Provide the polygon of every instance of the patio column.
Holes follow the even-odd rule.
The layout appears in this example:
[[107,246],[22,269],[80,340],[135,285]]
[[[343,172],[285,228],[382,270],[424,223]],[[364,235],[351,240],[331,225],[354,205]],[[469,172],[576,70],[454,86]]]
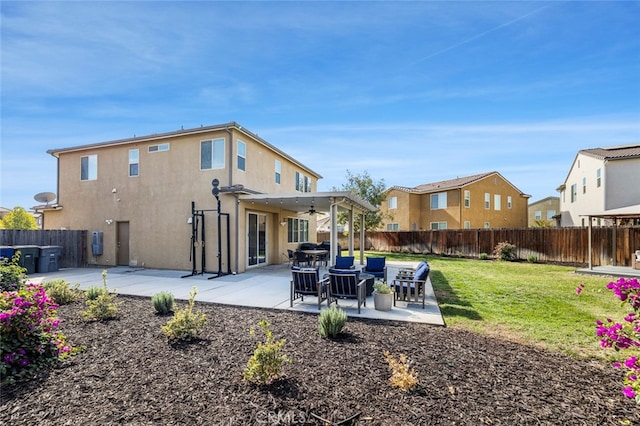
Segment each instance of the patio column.
[[353,256],[354,238],[354,220],[353,206],[350,206],[349,211],[348,209],[349,231],[349,256]]
[[330,264],[333,264],[334,260],[338,254],[338,250],[337,221],[337,211],[338,209],[337,204],[333,198],[330,207]]
[[591,271],[593,269],[592,260],[592,217],[588,215],[588,267]]
[[360,215],[360,264],[362,265],[366,262],[364,262],[365,240],[365,213],[363,210]]

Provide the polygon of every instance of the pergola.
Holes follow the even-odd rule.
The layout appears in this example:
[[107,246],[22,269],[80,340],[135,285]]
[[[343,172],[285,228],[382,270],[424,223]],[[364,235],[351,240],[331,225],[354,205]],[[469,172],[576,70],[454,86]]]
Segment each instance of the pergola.
[[[595,218],[611,219],[614,223],[613,232],[613,253],[616,253],[616,234],[617,224],[619,219],[640,219],[640,205],[635,205],[631,206],[628,206],[616,209],[607,210],[603,212],[586,214],[581,216],[588,216],[588,241],[589,263],[589,269],[593,269],[591,257],[592,249],[592,219]],[[616,266],[616,260],[614,255],[612,266]]]
[[[354,230],[354,217],[360,213],[360,241],[365,242],[365,225],[364,214],[368,212],[375,212],[377,208],[350,191],[331,191],[333,192],[295,193],[269,194],[245,194],[237,196],[240,200],[253,204],[273,207],[276,206],[282,209],[299,213],[320,212],[328,212],[330,216],[330,258],[335,260],[338,245],[337,224],[337,211],[346,211],[348,215],[349,230]],[[349,231],[349,255],[353,255],[354,233]],[[364,244],[360,243],[360,258],[364,259]]]

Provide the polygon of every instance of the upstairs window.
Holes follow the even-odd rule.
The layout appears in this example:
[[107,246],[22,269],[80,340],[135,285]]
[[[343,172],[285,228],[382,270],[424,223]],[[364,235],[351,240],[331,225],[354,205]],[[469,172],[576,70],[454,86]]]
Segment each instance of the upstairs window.
[[511,196],[507,196],[507,208],[510,209],[512,208],[512,198]]
[[490,193],[485,193],[484,205],[485,209],[490,209]]
[[247,144],[242,141],[238,140],[237,143],[237,166],[238,170],[246,171],[246,145]]
[[130,149],[129,152],[129,176],[131,177],[135,177],[139,175],[139,149]]
[[301,192],[311,192],[311,179],[308,177],[298,172],[296,172],[295,177],[295,183],[296,191]]
[[571,203],[573,203],[577,201],[577,184],[572,184],[571,187]]
[[535,220],[541,220],[542,218],[542,212],[540,211],[535,211]]
[[447,206],[447,192],[443,193],[431,194],[431,207],[430,205],[431,210],[438,209],[445,209]]
[[586,177],[583,177],[582,182],[582,190],[583,194],[586,194],[587,187],[586,184]]
[[470,206],[470,192],[469,190],[465,190],[464,193],[464,206],[465,208],[469,208]]
[[93,154],[95,155],[90,155],[81,157],[81,181],[96,180],[97,178],[97,155]]
[[499,194],[494,194],[494,210],[499,211],[497,210],[501,210],[501,195]]
[[397,209],[397,197],[390,197],[388,201],[388,209]]
[[225,162],[224,158],[225,152],[225,140],[222,138],[217,139],[201,141],[201,150],[200,154],[201,158],[201,170],[214,169],[221,169],[225,167]]
[[148,151],[149,153],[156,152],[168,151],[170,147],[170,144],[168,143],[164,143],[162,144],[155,145],[151,145],[148,147]]
[[275,160],[275,182],[276,184],[280,184],[281,182],[281,163],[279,160]]
[[598,188],[601,187],[601,170],[599,167],[596,171],[596,185]]
[[547,213],[547,219],[550,220],[554,219],[555,214],[556,216],[556,211],[554,210],[548,210]]

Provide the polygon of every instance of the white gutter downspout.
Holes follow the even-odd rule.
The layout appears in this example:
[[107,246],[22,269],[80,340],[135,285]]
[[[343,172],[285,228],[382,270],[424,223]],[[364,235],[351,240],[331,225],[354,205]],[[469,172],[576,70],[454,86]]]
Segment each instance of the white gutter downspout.
[[[238,194],[234,192],[233,194],[235,201],[235,247],[234,254],[235,262],[234,269],[237,275],[239,268],[239,201]],[[225,131],[229,134],[229,143],[228,166],[229,170],[228,175],[228,179],[229,181],[228,186],[231,187],[233,186],[233,146],[232,142],[233,142],[232,132],[229,127],[225,127]]]

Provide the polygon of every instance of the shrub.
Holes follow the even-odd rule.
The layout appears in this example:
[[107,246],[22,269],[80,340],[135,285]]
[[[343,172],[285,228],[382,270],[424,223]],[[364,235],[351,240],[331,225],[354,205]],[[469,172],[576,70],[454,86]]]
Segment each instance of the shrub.
[[153,295],[151,300],[154,308],[157,313],[162,314],[166,314],[173,311],[174,301],[174,296],[168,292],[163,291],[154,295]]
[[52,280],[49,280],[43,283],[45,289],[48,296],[54,300],[58,305],[64,305],[75,301],[79,295],[79,284],[75,284],[73,288],[71,288],[68,282],[63,279],[56,279]]
[[343,310],[333,305],[330,308],[320,312],[319,317],[319,332],[322,338],[335,338],[342,330],[347,320],[347,315]]
[[530,263],[536,263],[538,261],[538,257],[535,255],[530,255],[527,257],[527,261]]
[[[287,356],[280,352],[286,343],[286,340],[275,341],[270,328],[270,324],[267,320],[262,320],[257,323],[265,334],[266,338],[264,343],[259,342],[243,373],[243,379],[251,383],[268,385],[272,383],[280,377],[283,365],[292,362]],[[254,335],[255,331],[252,327],[249,334]]]
[[494,249],[494,254],[500,259],[504,261],[513,261],[517,259],[516,246],[513,245],[507,242],[498,243]]
[[204,327],[206,320],[206,315],[200,311],[194,312],[194,300],[198,289],[194,286],[190,294],[188,306],[183,309],[177,309],[173,317],[162,328],[163,333],[167,336],[170,342],[185,341],[189,341],[198,335]]
[[104,292],[104,288],[99,286],[91,286],[86,290],[85,291],[85,296],[87,300],[93,300],[97,298],[98,296]]
[[5,258],[0,263],[0,291],[15,291],[23,285],[27,279],[26,268],[21,267],[19,264],[20,253],[18,251],[11,259]]
[[388,379],[392,386],[407,391],[415,389],[418,385],[418,380],[416,370],[411,369],[405,354],[401,354],[397,360],[391,355],[389,351],[383,351],[383,354],[388,364],[391,371],[391,377]]
[[388,283],[384,281],[379,281],[381,282],[375,282],[373,286],[374,290],[381,294],[388,294],[392,293],[392,289]]
[[100,321],[111,319],[116,317],[118,309],[118,305],[115,300],[117,296],[117,293],[110,294],[107,285],[106,275],[107,277],[107,271],[103,270],[102,274],[103,282],[103,288],[96,298],[92,299],[87,299],[86,303],[89,308],[81,313],[87,322],[95,320]]
[[483,252],[479,254],[479,260],[487,260],[489,259],[489,255],[487,253]]
[[45,289],[42,285],[28,284],[15,291],[5,291],[0,294],[0,375],[3,383],[12,383],[30,378],[59,360],[63,359],[78,350],[67,343],[64,335],[56,330],[61,322],[56,316],[57,305],[47,295]]

